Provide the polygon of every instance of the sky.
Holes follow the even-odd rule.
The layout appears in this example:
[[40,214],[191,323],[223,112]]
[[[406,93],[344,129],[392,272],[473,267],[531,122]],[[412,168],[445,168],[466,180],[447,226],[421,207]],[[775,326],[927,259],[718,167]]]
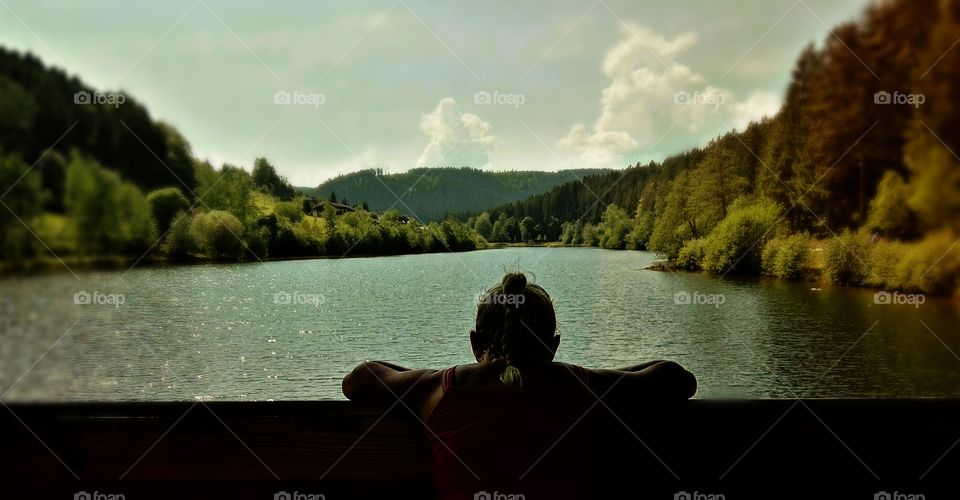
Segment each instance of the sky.
[[255,157],[265,156],[296,186],[314,186],[338,174],[374,167],[397,173],[419,166],[468,166],[492,170],[552,170],[592,167],[615,168],[665,158],[778,110],[796,57],[807,43],[822,43],[833,26],[858,16],[866,0],[649,1],[591,0],[448,2],[406,0],[315,2],[304,0],[168,0],[164,2],[0,0],[0,45],[35,54],[101,90],[127,93],[148,107],[153,117],[173,125],[189,140],[197,157],[250,168]]

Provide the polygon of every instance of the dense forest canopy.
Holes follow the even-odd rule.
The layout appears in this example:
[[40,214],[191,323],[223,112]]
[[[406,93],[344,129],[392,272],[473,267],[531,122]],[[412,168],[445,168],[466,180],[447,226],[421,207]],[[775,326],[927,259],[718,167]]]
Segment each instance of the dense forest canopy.
[[[146,109],[132,97],[120,91],[97,91],[59,69],[46,66],[33,55],[19,53],[0,47],[0,149],[4,154],[17,156],[31,163],[40,158],[42,163],[37,166],[43,173],[44,186],[58,201],[61,197],[66,155],[74,150],[115,170],[124,178],[146,190],[171,185],[190,187],[194,184],[193,160],[188,142],[172,127],[153,120]],[[51,147],[57,154],[44,154]]]

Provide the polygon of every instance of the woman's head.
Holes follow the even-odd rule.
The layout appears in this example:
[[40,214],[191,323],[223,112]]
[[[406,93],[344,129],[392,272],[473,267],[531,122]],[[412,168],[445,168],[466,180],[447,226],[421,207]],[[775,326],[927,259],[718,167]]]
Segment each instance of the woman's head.
[[520,386],[520,370],[526,363],[552,360],[560,341],[552,302],[546,291],[538,285],[527,283],[524,273],[507,273],[499,284],[489,289],[482,297],[478,306],[476,325],[470,336],[474,355],[479,363],[502,363],[505,367],[500,379],[506,384]]

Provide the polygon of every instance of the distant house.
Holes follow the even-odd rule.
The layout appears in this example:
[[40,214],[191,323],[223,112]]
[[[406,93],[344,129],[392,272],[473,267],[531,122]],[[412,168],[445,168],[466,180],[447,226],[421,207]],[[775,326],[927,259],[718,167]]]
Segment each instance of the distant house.
[[315,216],[320,216],[322,215],[326,205],[331,205],[334,209],[337,216],[341,215],[348,212],[353,212],[356,210],[352,207],[344,204],[321,199],[305,199],[303,208],[304,213]]

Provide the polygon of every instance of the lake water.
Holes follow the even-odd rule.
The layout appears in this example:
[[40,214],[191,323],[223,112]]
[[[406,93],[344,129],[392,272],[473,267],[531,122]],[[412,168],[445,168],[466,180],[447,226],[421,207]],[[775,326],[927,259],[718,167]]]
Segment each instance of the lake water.
[[960,311],[953,301],[929,298],[921,305],[875,304],[872,290],[817,287],[813,284],[644,270],[654,259],[652,253],[569,248],[512,248],[465,253],[152,268],[79,274],[78,280],[68,272],[0,280],[0,393],[5,401],[44,400],[192,400],[341,399],[340,378],[362,359],[382,359],[413,367],[442,367],[472,361],[466,334],[472,325],[478,294],[499,280],[505,270],[525,269],[553,296],[563,337],[558,359],[591,367],[621,367],[654,358],[677,360],[699,376],[700,397],[792,398],[797,397],[960,397]]

